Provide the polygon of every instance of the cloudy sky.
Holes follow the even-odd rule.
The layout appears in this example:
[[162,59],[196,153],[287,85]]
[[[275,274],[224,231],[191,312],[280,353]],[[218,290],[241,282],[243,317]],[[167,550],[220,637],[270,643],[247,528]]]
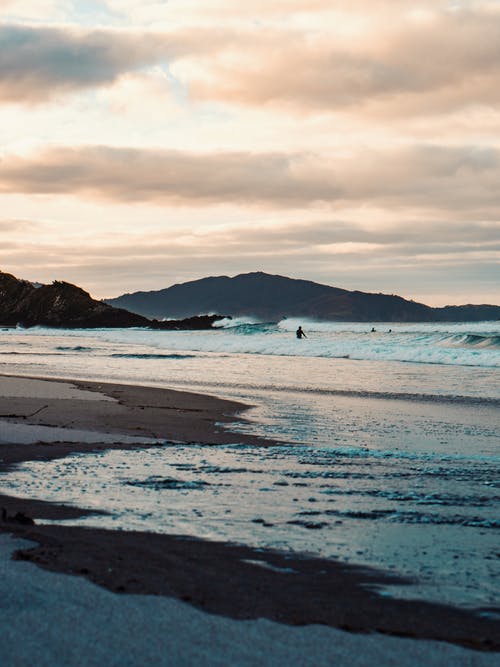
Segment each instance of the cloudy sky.
[[395,293],[434,305],[453,303],[500,303],[500,1],[488,0],[227,0],[0,0],[0,269],[39,282],[62,279],[79,284],[98,298],[141,289],[159,289],[188,279],[258,270],[310,279],[350,289]]

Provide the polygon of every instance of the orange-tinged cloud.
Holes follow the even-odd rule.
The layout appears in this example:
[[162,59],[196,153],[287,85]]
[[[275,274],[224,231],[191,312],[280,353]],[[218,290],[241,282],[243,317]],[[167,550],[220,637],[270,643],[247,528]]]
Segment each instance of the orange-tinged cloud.
[[387,116],[438,113],[475,105],[496,106],[500,100],[500,11],[437,11],[424,21],[405,19],[366,33],[362,39],[340,40],[335,22],[325,22],[320,29],[298,24],[266,27],[246,24],[242,27],[190,27],[164,33],[141,31],[96,30],[0,25],[0,101],[36,102],[45,101],[59,94],[88,88],[113,85],[125,73],[160,64],[173,66],[192,99],[252,106],[270,105],[306,113],[321,113],[350,108],[357,113],[374,110]]
[[245,105],[284,105],[305,113],[330,111],[351,106],[354,112],[360,112],[359,105],[383,104],[388,115],[412,113],[412,104],[417,114],[480,104],[496,105],[500,100],[500,12],[443,14],[429,23],[405,22],[367,36],[360,42],[348,44],[337,40],[325,30],[314,34],[286,31],[263,34],[255,37],[254,48],[247,51],[244,60],[235,50],[233,63],[229,58],[205,62],[194,75],[189,87],[195,97]]
[[369,150],[348,156],[322,156],[306,154],[232,152],[194,153],[179,151],[92,146],[77,148],[50,148],[32,157],[4,156],[0,163],[0,193],[68,194],[86,198],[102,198],[117,202],[132,201],[160,204],[187,204],[193,206],[228,203],[262,205],[275,207],[304,208],[316,202],[339,204],[357,203],[432,210],[468,211],[487,210],[500,214],[497,186],[500,181],[500,149],[469,146],[422,145],[379,151]]

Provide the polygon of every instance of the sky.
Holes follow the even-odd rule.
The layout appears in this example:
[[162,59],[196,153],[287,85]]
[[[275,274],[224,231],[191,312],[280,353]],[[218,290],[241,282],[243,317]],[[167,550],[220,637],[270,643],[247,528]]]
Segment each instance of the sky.
[[73,281],[99,299],[137,290],[154,290],[201,277],[260,271],[307,279],[349,289],[397,294],[430,304],[500,303],[500,4],[499,0],[251,0],[0,0],[0,269],[31,281]]

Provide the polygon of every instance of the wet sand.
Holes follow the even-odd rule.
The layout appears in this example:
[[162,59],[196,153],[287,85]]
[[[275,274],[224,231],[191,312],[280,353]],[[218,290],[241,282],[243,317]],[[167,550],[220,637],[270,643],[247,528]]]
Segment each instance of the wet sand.
[[[466,611],[420,601],[406,601],[378,595],[374,588],[398,580],[383,573],[330,560],[316,559],[178,536],[52,525],[27,525],[8,519],[0,523],[0,529],[38,543],[37,547],[18,550],[16,558],[33,562],[45,569],[84,577],[111,591],[123,594],[141,594],[174,597],[207,612],[237,619],[265,618],[287,625],[319,624],[363,633],[377,632],[390,635],[440,640],[483,651],[500,651],[500,622]],[[230,424],[245,408],[243,404],[190,393],[159,389],[85,382],[52,381],[29,388],[25,379],[21,392],[15,378],[0,377],[0,442],[2,423],[72,428],[116,436],[116,442],[95,443],[63,442],[0,445],[0,471],[25,460],[46,460],[63,457],[70,453],[114,448],[129,449],[148,445],[120,442],[120,435],[149,437],[157,447],[156,439],[210,443],[256,442],[256,438],[232,434],[223,424]],[[36,499],[20,499],[2,495],[0,502],[10,518],[19,512],[35,519],[70,519],[86,514],[86,510],[43,502]]]
[[[136,436],[174,441],[220,444],[251,441],[248,437],[233,434],[221,426],[232,421],[249,406],[237,402],[189,392],[128,385],[110,384],[72,380],[43,380],[32,378],[18,378],[11,376],[0,376],[0,418],[19,423],[80,429],[109,434]],[[259,440],[252,436],[252,443]]]

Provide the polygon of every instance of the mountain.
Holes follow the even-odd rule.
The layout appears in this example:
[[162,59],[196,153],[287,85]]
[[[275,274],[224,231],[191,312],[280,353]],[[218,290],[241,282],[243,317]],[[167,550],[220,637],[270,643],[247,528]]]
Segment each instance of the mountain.
[[157,329],[206,329],[211,327],[214,322],[223,316],[195,317],[180,321],[159,322],[150,320],[138,314],[95,300],[84,290],[72,284],[57,281],[49,285],[41,285],[18,279],[10,274],[0,272],[0,326],[14,326],[18,324],[26,327],[39,326],[74,328],[128,327],[147,327]]
[[107,303],[149,317],[188,317],[202,313],[225,312],[235,316],[251,316],[265,320],[278,320],[284,317],[303,317],[334,321],[406,321],[475,321],[500,319],[500,306],[474,305],[433,308],[398,296],[346,290],[317,283],[258,272],[236,275],[232,278],[225,276],[211,277],[175,285],[158,291],[136,292],[105,300]]

